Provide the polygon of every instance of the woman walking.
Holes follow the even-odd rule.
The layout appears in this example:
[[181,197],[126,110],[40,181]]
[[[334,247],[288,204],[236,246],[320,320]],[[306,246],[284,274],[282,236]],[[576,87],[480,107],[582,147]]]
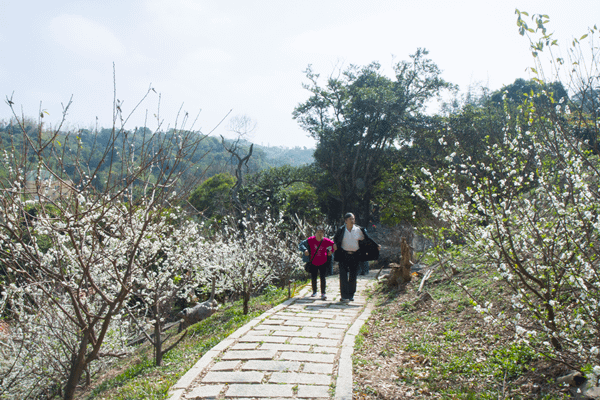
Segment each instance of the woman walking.
[[331,239],[325,238],[325,231],[322,226],[318,226],[315,235],[310,237],[306,240],[307,246],[303,246],[304,254],[310,257],[311,266],[310,270],[311,274],[312,288],[312,297],[317,297],[317,274],[320,278],[321,299],[326,300],[326,275],[329,265],[327,256],[332,254],[337,248],[335,244]]

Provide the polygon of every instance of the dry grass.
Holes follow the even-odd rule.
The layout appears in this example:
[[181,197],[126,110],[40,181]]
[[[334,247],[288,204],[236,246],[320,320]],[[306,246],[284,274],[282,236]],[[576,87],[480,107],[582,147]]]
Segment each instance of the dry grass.
[[467,296],[453,281],[460,278],[476,296],[500,303],[505,295],[503,286],[480,271],[465,271],[454,277],[437,270],[428,281],[425,288],[431,296],[427,301],[420,301],[417,291],[420,282],[418,278],[404,287],[391,289],[381,284],[372,292],[372,300],[378,305],[358,336],[354,358],[355,399],[563,399],[569,397],[566,389],[554,383],[556,378],[567,372],[566,368],[539,357],[528,347],[518,343],[509,329],[487,325],[479,314],[475,312]]

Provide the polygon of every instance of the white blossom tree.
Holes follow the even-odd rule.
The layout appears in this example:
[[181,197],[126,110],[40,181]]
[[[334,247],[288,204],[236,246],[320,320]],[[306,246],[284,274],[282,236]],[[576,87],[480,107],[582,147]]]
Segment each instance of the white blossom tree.
[[[35,132],[26,126],[25,119],[13,113],[13,151],[4,153],[5,177],[0,180],[0,252],[2,313],[10,328],[0,339],[3,356],[0,362],[0,396],[19,398],[34,398],[45,392],[48,396],[59,394],[71,400],[85,372],[88,378],[108,358],[127,354],[126,342],[133,335],[133,329],[124,318],[124,308],[136,288],[152,286],[155,276],[146,272],[165,250],[155,238],[164,236],[183,243],[185,238],[172,236],[186,233],[185,229],[174,230],[165,211],[187,194],[201,176],[190,169],[195,167],[190,161],[204,136],[188,126],[187,115],[167,133],[161,131],[161,120],[155,132],[146,128],[129,131],[124,128],[127,117],[122,115],[122,103],[115,101],[115,127],[111,130],[97,167],[91,168],[79,141],[80,132],[63,133],[60,125],[52,130],[43,129],[42,113]],[[186,262],[162,264],[181,270]],[[27,176],[34,176],[35,185],[28,185]],[[101,175],[98,168],[107,165]],[[13,106],[13,99],[7,99],[9,106]]]
[[[543,108],[530,95],[515,113],[507,114],[501,142],[485,146],[485,161],[474,162],[462,150],[463,144],[450,140],[450,134],[440,138],[440,143],[453,149],[447,160],[450,166],[438,171],[422,170],[429,179],[415,186],[416,192],[429,203],[434,215],[446,224],[466,242],[460,256],[477,266],[487,265],[496,267],[500,278],[512,289],[512,305],[518,312],[511,322],[517,338],[539,342],[541,352],[574,368],[581,368],[586,364],[598,367],[600,342],[600,195],[600,160],[591,143],[580,135],[581,127],[587,124],[597,139],[600,119],[579,104],[555,103]],[[587,91],[598,75],[597,48],[592,47],[591,65],[583,66],[584,58],[573,59],[569,66],[572,70],[567,83],[573,84],[571,92]],[[545,29],[546,16],[533,16],[538,28],[533,31],[518,15],[522,33],[540,32],[541,40],[530,43],[535,56],[554,41]],[[488,320],[507,324],[492,303],[477,304],[476,309],[486,314]],[[534,70],[540,83],[544,83],[540,61]],[[581,55],[579,40],[575,40],[571,55]],[[561,58],[553,60],[557,71],[564,62]],[[595,27],[589,35],[598,35]],[[552,93],[543,94],[552,100]]]
[[226,288],[240,295],[243,301],[243,311],[246,315],[249,310],[248,305],[252,295],[272,282],[286,270],[300,268],[301,260],[297,251],[297,239],[291,237],[285,230],[283,219],[273,220],[268,216],[247,215],[240,223],[236,221],[217,232],[211,245],[212,256],[207,258],[208,262],[215,263],[225,277]]

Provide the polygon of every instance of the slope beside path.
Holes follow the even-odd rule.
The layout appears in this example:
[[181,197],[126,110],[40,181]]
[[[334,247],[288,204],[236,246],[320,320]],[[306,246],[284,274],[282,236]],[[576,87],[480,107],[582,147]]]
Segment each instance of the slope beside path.
[[323,301],[318,297],[310,297],[310,287],[306,288],[296,297],[290,299],[249,322],[206,353],[170,390],[170,400],[207,399],[319,399],[323,398],[352,399],[352,355],[355,337],[372,310],[364,295],[366,287],[372,283],[376,272],[364,276],[359,276],[355,301],[348,303],[340,302],[338,275],[327,277],[328,299]]

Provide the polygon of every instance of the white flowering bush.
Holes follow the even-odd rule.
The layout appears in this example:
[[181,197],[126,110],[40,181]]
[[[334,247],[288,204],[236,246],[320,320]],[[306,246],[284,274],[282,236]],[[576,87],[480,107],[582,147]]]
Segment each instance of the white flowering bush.
[[267,216],[260,216],[249,214],[238,224],[233,224],[218,231],[209,246],[211,255],[205,260],[218,268],[225,277],[225,288],[241,296],[243,300],[243,308],[244,314],[248,314],[248,304],[251,296],[258,291],[271,283],[277,278],[290,275],[293,270],[301,268],[301,258],[297,252],[298,238],[290,232],[286,232],[287,228],[282,218],[275,220]]
[[[32,131],[14,114],[15,149],[4,154],[3,169],[6,173],[0,177],[0,314],[6,327],[0,335],[0,397],[20,399],[59,396],[72,400],[79,384],[86,382],[111,359],[129,353],[128,341],[153,322],[161,322],[165,305],[174,291],[187,291],[194,278],[188,275],[202,246],[189,245],[190,235],[196,240],[197,227],[172,217],[181,213],[173,204],[186,197],[194,183],[182,178],[192,176],[190,160],[203,136],[176,126],[168,135],[143,129],[130,132],[115,127],[101,142],[106,144],[104,151],[96,150],[103,157],[97,164],[104,166],[102,178],[107,181],[97,184],[101,174],[90,167],[77,145],[65,145],[65,134],[59,130],[45,131],[40,119],[37,131]],[[144,307],[135,308],[134,294],[143,300]],[[133,143],[142,143],[142,148],[136,149]]]
[[[448,167],[435,171],[424,170],[425,181],[415,186],[416,194],[428,201],[434,216],[445,222],[466,244],[462,249],[461,257],[475,267],[480,265],[495,266],[500,277],[512,290],[512,307],[518,311],[510,322],[514,328],[515,336],[523,340],[534,340],[544,354],[580,368],[584,365],[599,365],[598,350],[600,339],[600,219],[600,160],[592,145],[579,135],[582,123],[591,123],[596,136],[600,120],[576,104],[555,103],[545,108],[535,101],[536,95],[531,94],[515,112],[507,115],[500,142],[484,145],[486,156],[474,162],[462,149],[462,145],[444,136],[439,141],[449,147]],[[486,315],[488,320],[500,322],[492,304],[478,304],[476,309]],[[548,36],[543,30],[544,44]],[[539,42],[531,44],[539,50]],[[541,93],[551,99],[551,93]]]
[[196,288],[207,285],[215,268],[204,261],[209,257],[201,225],[189,219],[182,218],[183,213],[178,207],[162,213],[160,221],[156,220],[145,236],[136,256],[139,263],[146,266],[133,276],[132,289],[133,300],[126,307],[130,317],[143,336],[151,342],[155,350],[155,364],[161,366],[163,356],[184,338],[185,334],[167,348],[163,348],[163,343],[172,336],[163,336],[163,328],[168,318],[173,317],[173,307],[176,299],[188,299]]

